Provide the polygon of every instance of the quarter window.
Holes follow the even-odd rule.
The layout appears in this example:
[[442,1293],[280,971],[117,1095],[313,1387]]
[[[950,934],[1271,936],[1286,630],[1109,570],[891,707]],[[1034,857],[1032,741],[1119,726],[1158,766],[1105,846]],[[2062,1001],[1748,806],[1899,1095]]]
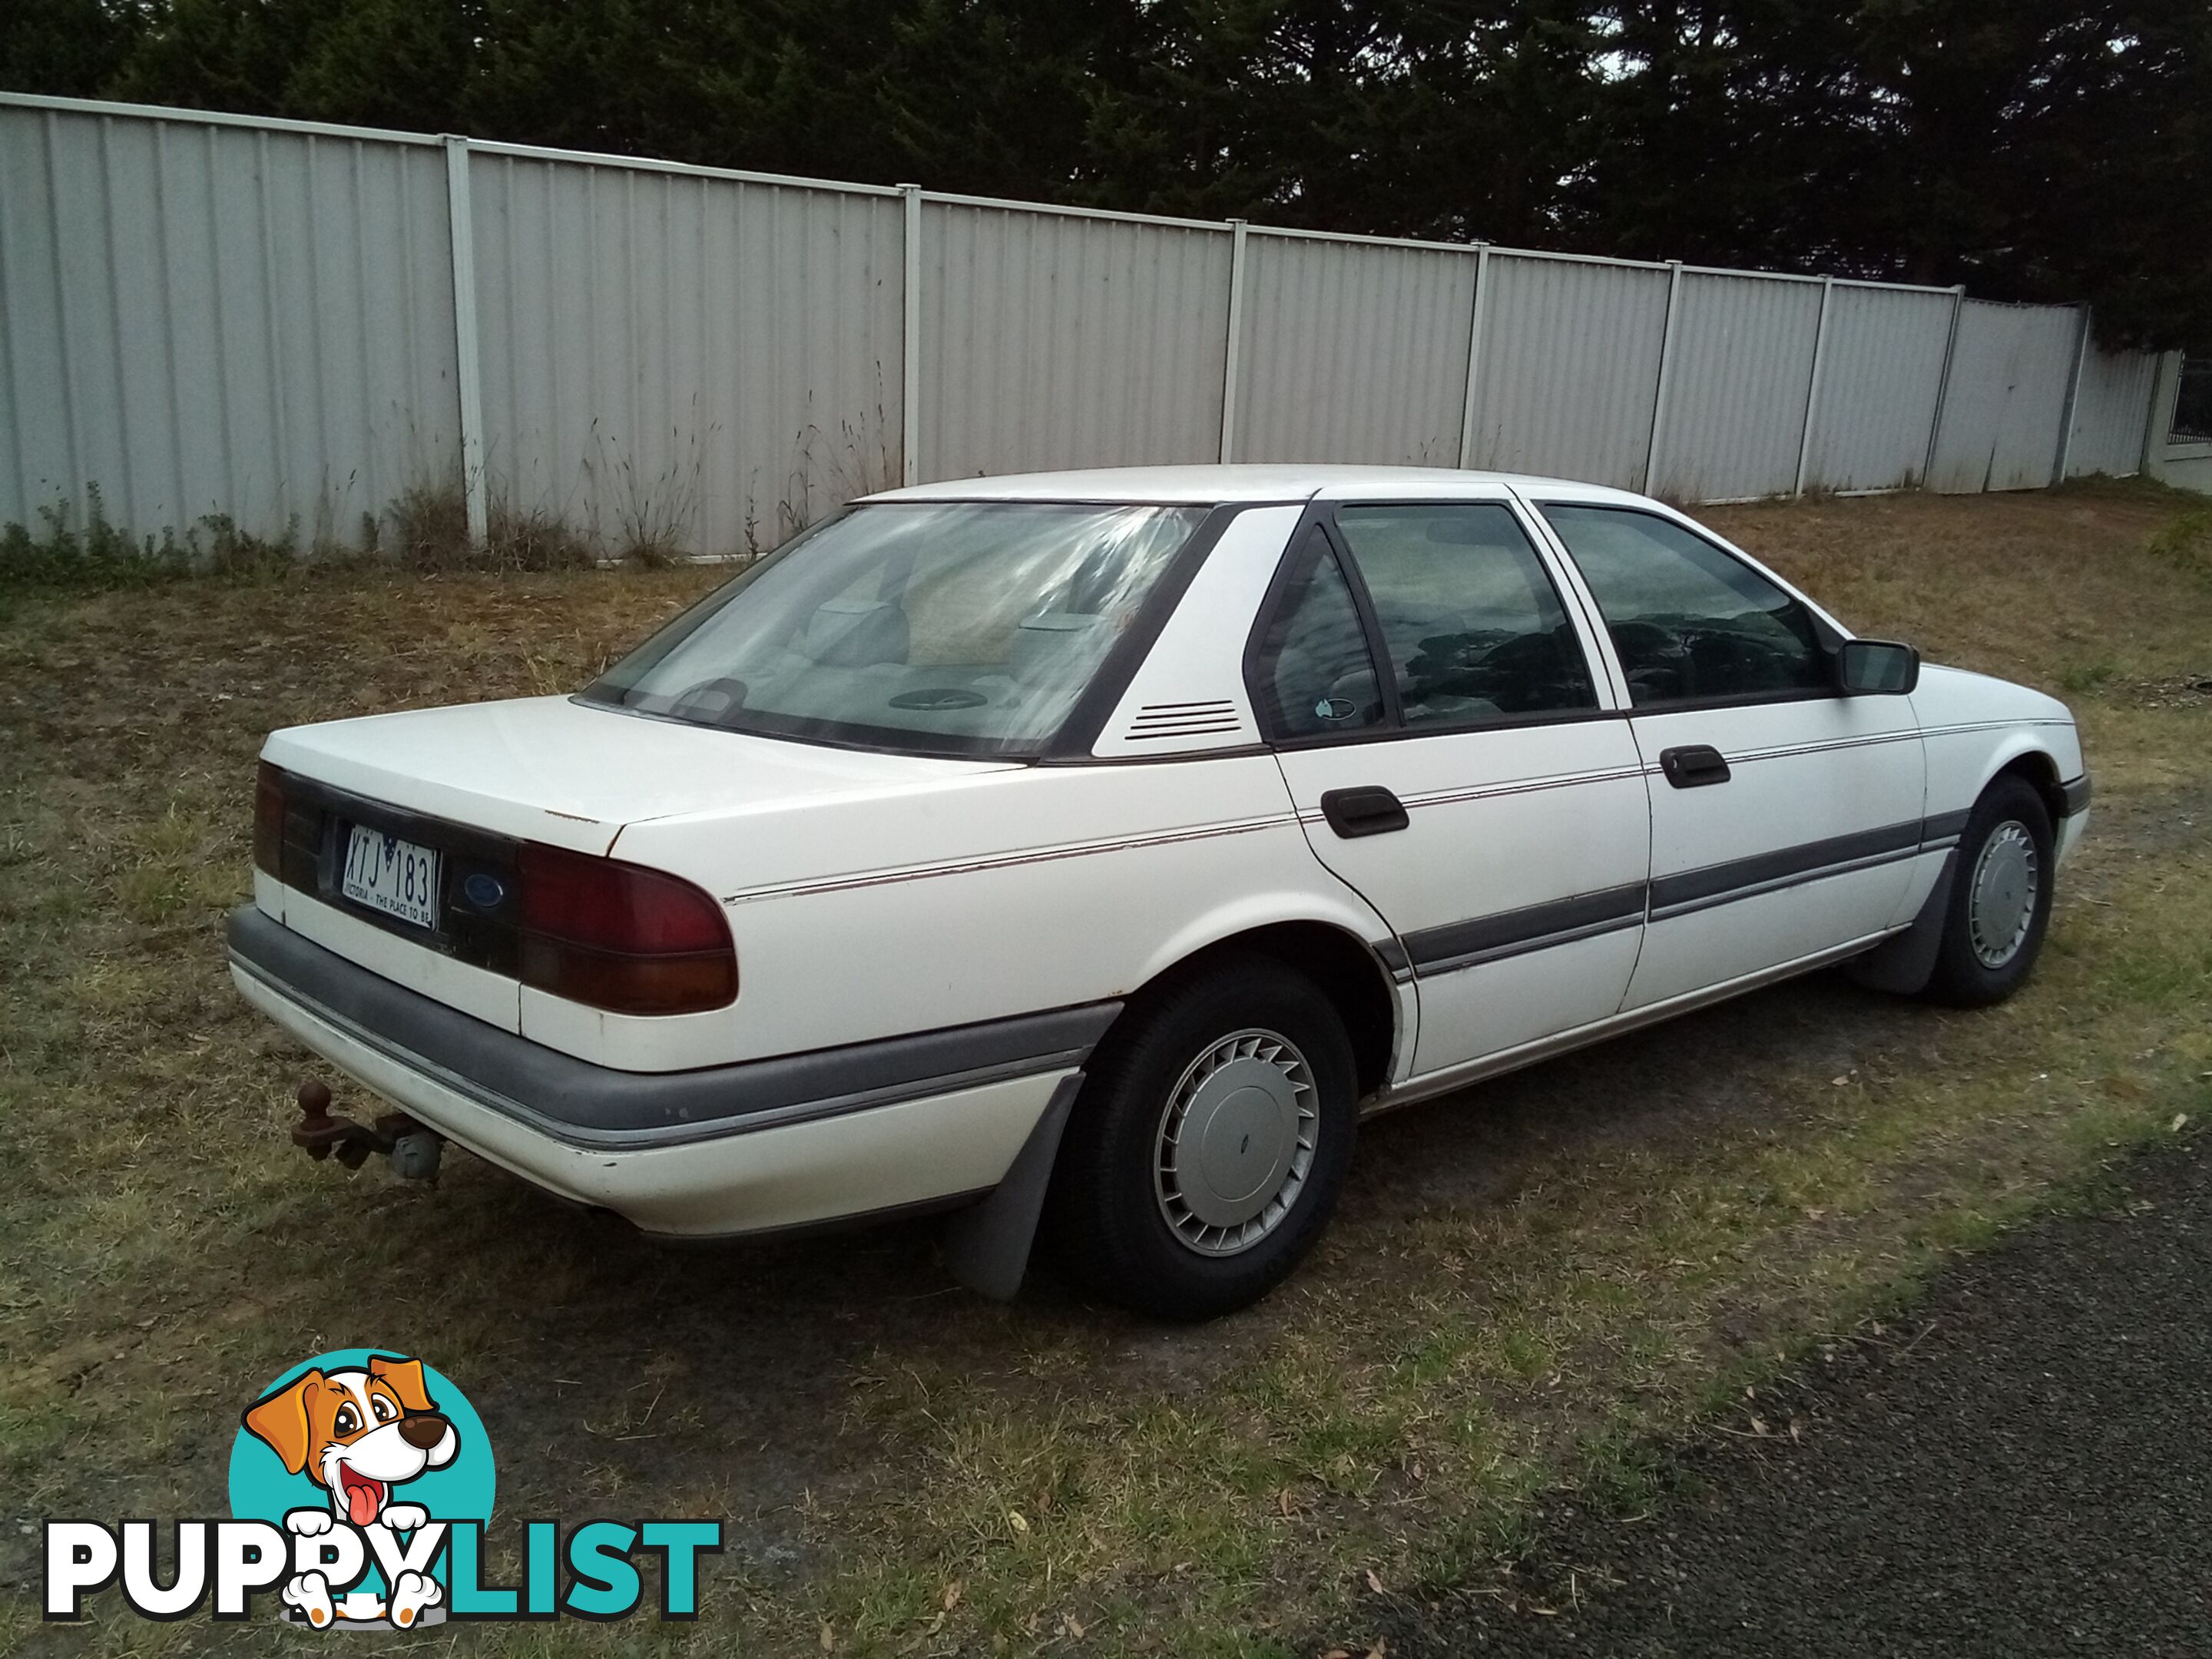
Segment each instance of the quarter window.
[[1321,532],[1311,531],[1298,556],[1299,573],[1285,594],[1262,653],[1273,730],[1285,738],[1355,732],[1380,726],[1385,718],[1369,646],[1348,582]]
[[1595,708],[1597,701],[1585,653],[1548,574],[1520,525],[1503,504],[1379,505],[1340,507],[1335,517],[1367,588],[1407,726],[1457,726]]
[[1749,567],[1706,540],[1657,515],[1634,510],[1553,504],[1541,509],[1576,561],[1605,619],[1636,708],[1823,692],[1832,690],[1826,659],[1808,608]]

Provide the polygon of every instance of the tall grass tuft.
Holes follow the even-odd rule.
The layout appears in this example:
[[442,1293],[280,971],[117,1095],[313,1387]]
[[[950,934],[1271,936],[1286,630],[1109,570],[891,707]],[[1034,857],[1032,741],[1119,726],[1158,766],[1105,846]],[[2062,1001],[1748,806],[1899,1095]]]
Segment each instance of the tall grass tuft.
[[470,536],[463,483],[457,477],[409,486],[385,512],[390,533],[379,535],[377,545],[408,569],[422,572],[555,570],[587,567],[597,561],[591,539],[548,509],[519,507],[502,499],[489,503],[486,538],[479,544]]
[[88,485],[82,520],[72,504],[64,501],[37,509],[38,529],[13,522],[0,527],[0,592],[130,587],[175,580],[196,574],[246,580],[260,579],[291,569],[300,560],[298,520],[293,518],[279,538],[263,538],[246,532],[226,514],[204,514],[180,535],[167,526],[156,535],[137,536],[110,521],[97,484]]
[[2195,507],[2179,513],[2152,536],[2147,546],[2153,554],[2190,575],[2203,580],[2212,580],[2212,508]]

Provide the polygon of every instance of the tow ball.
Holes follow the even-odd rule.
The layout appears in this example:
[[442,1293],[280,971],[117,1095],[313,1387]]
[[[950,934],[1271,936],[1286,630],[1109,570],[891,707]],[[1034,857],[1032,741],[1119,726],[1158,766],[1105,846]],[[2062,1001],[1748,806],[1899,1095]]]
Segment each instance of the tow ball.
[[318,1162],[333,1156],[348,1170],[358,1170],[372,1152],[389,1158],[394,1173],[404,1178],[436,1182],[444,1138],[402,1113],[384,1114],[367,1126],[330,1112],[332,1096],[327,1085],[317,1079],[303,1080],[295,1094],[302,1118],[290,1130],[290,1140]]

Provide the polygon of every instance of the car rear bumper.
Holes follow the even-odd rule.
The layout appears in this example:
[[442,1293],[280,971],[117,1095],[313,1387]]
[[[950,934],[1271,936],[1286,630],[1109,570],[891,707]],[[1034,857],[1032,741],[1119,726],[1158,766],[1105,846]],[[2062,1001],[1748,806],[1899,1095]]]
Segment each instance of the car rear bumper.
[[954,1203],[988,1192],[1002,1179],[1063,1079],[1078,1069],[1120,1006],[1109,1002],[805,1054],[674,1073],[623,1073],[576,1060],[481,1022],[359,967],[288,930],[249,906],[233,914],[229,931],[231,971],[242,994],[325,1060],[406,1113],[489,1161],[563,1198],[617,1212],[651,1233],[704,1237],[763,1231]]

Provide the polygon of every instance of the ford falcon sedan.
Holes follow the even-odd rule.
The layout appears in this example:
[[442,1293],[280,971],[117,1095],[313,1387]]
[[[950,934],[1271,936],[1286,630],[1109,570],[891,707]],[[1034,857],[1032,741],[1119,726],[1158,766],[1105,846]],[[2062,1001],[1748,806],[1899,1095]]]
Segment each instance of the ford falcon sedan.
[[254,901],[231,919],[229,957],[240,991],[319,1056],[396,1109],[374,1133],[310,1108],[313,1150],[356,1132],[381,1149],[457,1144],[551,1193],[661,1235],[712,1238],[945,1210],[952,1271],[987,1293],[1012,1295],[1039,1237],[1094,1291],[1160,1317],[1202,1318],[1252,1302],[1290,1273],[1328,1221],[1362,1119],[1832,963],[1884,989],[1972,1006],[2008,996],[2032,969],[2090,793],[2074,720],[2051,697],[1861,638],[1725,539],[1654,499],[1571,482],[1425,469],[1231,466],[1091,471],[944,483],[864,499],[744,569],[577,694],[397,713],[276,732],[258,778]]

